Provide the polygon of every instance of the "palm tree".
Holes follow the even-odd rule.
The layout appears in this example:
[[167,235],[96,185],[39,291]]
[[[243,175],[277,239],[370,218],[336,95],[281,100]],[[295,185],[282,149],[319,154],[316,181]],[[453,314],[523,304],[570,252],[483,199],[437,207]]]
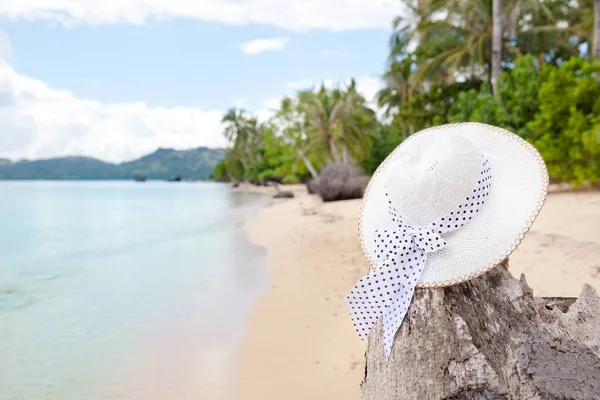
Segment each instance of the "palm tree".
[[[365,99],[356,92],[356,85],[353,80],[348,87],[344,89],[337,87],[329,91],[323,84],[317,91],[303,91],[298,94],[299,108],[305,118],[308,141],[308,148],[312,151],[325,151],[328,155],[329,160],[335,163],[350,162],[352,158],[362,158],[368,149],[368,145],[376,119],[373,111],[367,107]],[[340,145],[343,150],[340,154]]]
[[592,56],[595,58],[600,58],[600,0],[594,0],[594,6],[593,4],[594,12],[594,17],[593,38],[593,47]]
[[370,150],[377,126],[377,119],[374,111],[367,106],[364,97],[357,92],[356,83],[353,79],[345,92],[344,101],[344,110],[340,118],[338,139],[341,143],[342,149],[342,161],[345,163],[352,163],[358,158],[362,159]]
[[231,145],[232,149],[231,153],[237,157],[245,168],[250,164],[256,162],[256,157],[252,149],[256,148],[257,143],[260,141],[260,126],[255,118],[248,116],[244,110],[238,110],[232,107],[223,117],[222,122],[225,126],[224,135]]
[[414,88],[414,83],[412,80],[412,70],[414,63],[413,58],[409,56],[399,61],[394,60],[389,64],[388,69],[383,76],[383,80],[387,85],[377,93],[377,99],[378,105],[385,108],[384,115],[390,115],[392,107],[404,104],[409,100],[411,92]]
[[[551,10],[545,3],[538,0],[463,0],[443,1],[439,0],[421,1],[415,7],[412,0],[404,0],[412,5],[412,21],[405,18],[398,18],[395,22],[395,32],[392,36],[391,58],[410,53],[411,46],[415,48],[417,69],[412,76],[413,82],[424,82],[434,80],[454,81],[459,77],[468,77],[488,80],[494,83],[500,70],[503,53],[516,57],[524,53],[519,50],[522,46],[529,52],[538,53],[549,52],[558,47],[566,45],[566,35],[558,35],[563,29],[552,16]],[[552,37],[552,41],[542,40],[542,35]]]
[[306,152],[307,136],[303,117],[298,110],[298,102],[286,96],[282,101],[279,109],[273,118],[274,126],[276,126],[286,142],[293,146],[299,160],[301,160],[313,178],[318,178],[318,173],[313,164],[307,156]]
[[340,155],[335,142],[334,133],[334,125],[340,117],[344,106],[342,92],[338,89],[334,89],[330,94],[323,84],[317,93],[310,91],[304,91],[299,93],[300,106],[306,120],[306,124],[310,131],[309,140],[313,148],[319,147],[323,144],[329,146],[330,155],[336,163],[341,162]]
[[492,29],[492,49],[491,72],[491,77],[492,93],[497,93],[497,77],[501,70],[502,50],[502,39],[503,35],[502,30],[502,18],[503,0],[493,0],[492,21],[493,26]]

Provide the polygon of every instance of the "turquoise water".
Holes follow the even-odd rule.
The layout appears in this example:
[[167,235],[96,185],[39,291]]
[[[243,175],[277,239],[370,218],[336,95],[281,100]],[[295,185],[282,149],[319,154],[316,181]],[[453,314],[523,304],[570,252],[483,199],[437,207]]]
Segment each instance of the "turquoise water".
[[235,191],[223,185],[206,183],[130,182],[0,182],[0,400],[177,399],[229,399],[234,378],[234,349],[244,331],[244,318],[254,297],[263,290],[266,283],[264,267],[265,251],[250,244],[241,225],[245,219],[268,200],[262,195]]

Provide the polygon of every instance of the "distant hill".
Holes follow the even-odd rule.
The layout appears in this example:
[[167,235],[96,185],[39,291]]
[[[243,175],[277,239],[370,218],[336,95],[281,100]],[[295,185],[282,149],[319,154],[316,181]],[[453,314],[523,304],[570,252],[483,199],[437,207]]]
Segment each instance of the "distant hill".
[[207,179],[212,173],[216,164],[222,160],[225,154],[225,149],[211,149],[202,147],[195,149],[182,151],[178,151],[171,149],[159,149],[153,153],[131,162],[120,164],[120,169],[130,177],[136,174],[144,175],[149,179],[167,179],[179,174],[184,179],[190,178],[195,179]]
[[14,162],[4,159],[0,159],[0,179],[32,179],[79,180],[132,179],[136,175],[141,175],[149,179],[167,179],[177,175],[185,179],[193,179],[204,180],[209,178],[213,171],[215,166],[224,156],[226,150],[201,147],[196,149],[180,151],[172,149],[159,149],[153,153],[136,160],[119,164],[108,163],[94,158],[86,157],[64,157],[31,161],[25,160]]

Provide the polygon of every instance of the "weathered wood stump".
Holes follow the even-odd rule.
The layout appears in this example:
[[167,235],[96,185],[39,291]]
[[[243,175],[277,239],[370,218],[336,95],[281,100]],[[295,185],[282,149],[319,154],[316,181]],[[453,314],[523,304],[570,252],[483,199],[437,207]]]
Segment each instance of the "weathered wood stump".
[[509,274],[506,260],[502,265],[469,282],[445,288],[416,290],[412,304],[400,329],[397,333],[390,359],[385,361],[381,319],[376,323],[369,337],[365,374],[362,384],[362,400],[429,399],[433,400],[510,399],[546,400],[553,399],[600,399],[600,299],[592,286],[584,285],[580,298],[536,298],[522,276],[518,281]]

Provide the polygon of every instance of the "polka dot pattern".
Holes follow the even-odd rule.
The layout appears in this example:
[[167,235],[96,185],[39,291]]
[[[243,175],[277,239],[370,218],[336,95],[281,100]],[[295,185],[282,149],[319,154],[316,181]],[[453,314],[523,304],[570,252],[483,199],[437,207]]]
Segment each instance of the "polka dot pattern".
[[425,266],[428,254],[443,248],[446,244],[441,235],[459,228],[468,222],[472,217],[484,204],[489,194],[491,186],[491,174],[488,161],[484,157],[477,185],[463,201],[448,214],[424,227],[412,226],[404,222],[388,198],[388,206],[391,228],[376,231],[374,236],[375,252],[379,266],[359,280],[345,299],[357,333],[361,339],[367,337],[372,327],[379,317],[383,314],[384,330],[384,344],[386,359],[390,356],[394,338],[408,310],[417,283]]

